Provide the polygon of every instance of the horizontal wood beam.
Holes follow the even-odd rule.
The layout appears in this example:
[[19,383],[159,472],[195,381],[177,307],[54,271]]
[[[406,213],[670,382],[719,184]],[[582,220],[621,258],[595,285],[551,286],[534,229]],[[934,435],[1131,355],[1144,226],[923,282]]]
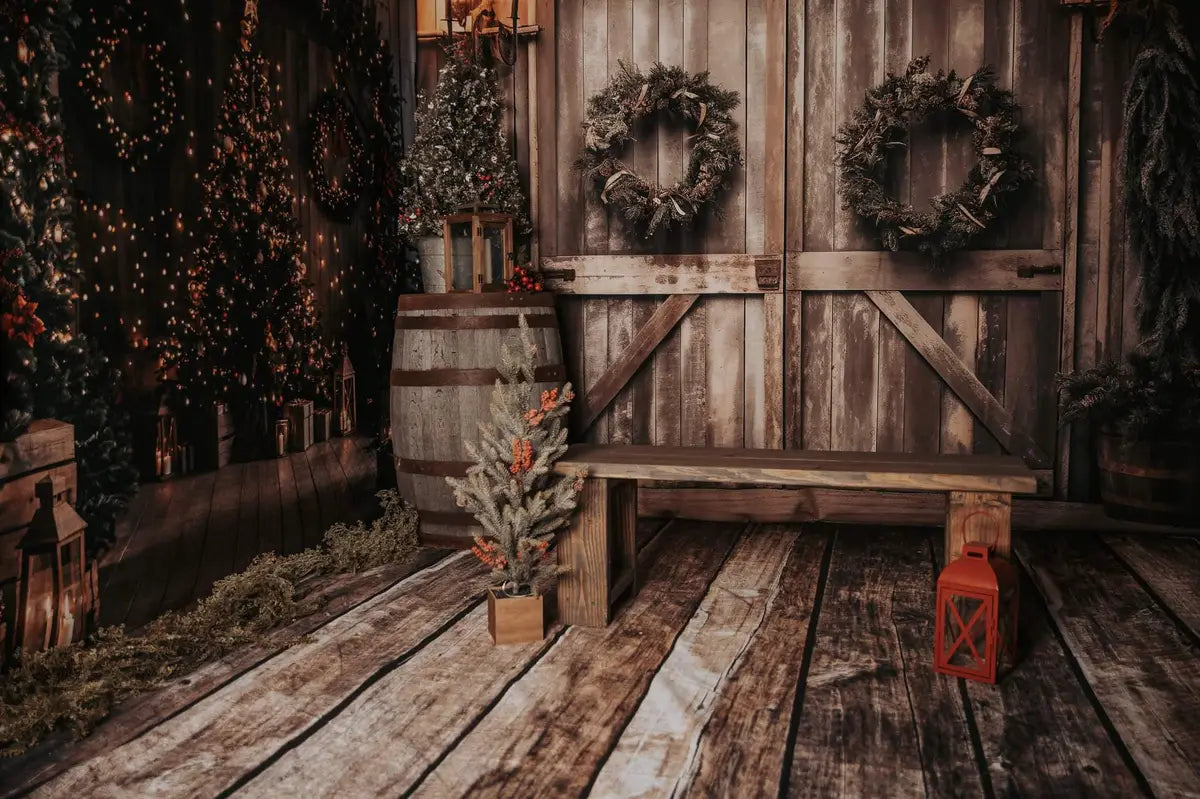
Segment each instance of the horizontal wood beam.
[[[943,526],[946,515],[946,497],[942,494],[907,492],[781,487],[728,487],[714,486],[681,488],[644,483],[639,486],[639,516],[650,518],[674,518],[706,521],[779,523],[828,522],[901,526]],[[1014,497],[1012,520],[1015,529],[1059,531],[1119,532],[1153,534],[1200,534],[1200,530],[1194,530],[1113,519],[1107,516],[1100,504]]]
[[1013,417],[988,390],[904,296],[899,291],[866,291],[868,296],[904,337],[924,358],[962,402],[994,436],[1006,451],[1020,456],[1031,466],[1049,464],[1049,459],[1029,434],[1018,426]]
[[1062,289],[1064,253],[1060,250],[989,250],[956,252],[941,268],[934,268],[928,258],[918,253],[881,251],[809,252],[789,252],[787,256],[787,275],[786,286],[788,291],[851,291],[874,290],[958,291],[1041,291]]
[[556,293],[582,295],[756,294],[779,291],[782,255],[727,254],[649,255],[585,255],[548,257],[541,260],[546,287]]
[[673,295],[658,306],[646,322],[633,336],[624,351],[613,361],[605,372],[587,392],[577,410],[579,422],[579,433],[586,432],[631,379],[663,340],[688,312],[699,298],[696,294],[684,295]]

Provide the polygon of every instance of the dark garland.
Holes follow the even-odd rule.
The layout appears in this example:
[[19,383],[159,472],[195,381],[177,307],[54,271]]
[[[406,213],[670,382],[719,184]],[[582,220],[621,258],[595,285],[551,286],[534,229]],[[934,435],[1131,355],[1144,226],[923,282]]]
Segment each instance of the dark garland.
[[[938,264],[950,253],[965,248],[997,218],[1003,195],[1016,191],[1033,178],[1033,165],[1013,147],[1019,129],[1015,119],[1018,108],[1010,92],[998,88],[990,70],[984,67],[963,79],[954,72],[929,73],[928,56],[911,60],[904,75],[889,75],[885,81],[867,92],[864,104],[836,136],[840,184],[845,206],[876,225],[883,245],[890,250],[911,249],[925,254]],[[909,128],[924,118],[937,114],[961,115],[973,125],[972,141],[979,160],[958,190],[933,197],[930,210],[921,212],[889,195],[883,186],[889,148],[905,145]]]
[[[166,58],[167,46],[164,40],[151,33],[151,21],[145,7],[130,0],[125,0],[105,13],[93,6],[88,23],[92,43],[82,52],[79,64],[79,86],[97,116],[97,128],[106,133],[116,154],[121,160],[132,163],[144,162],[161,149],[178,120],[176,86],[179,64],[169,65]],[[137,99],[128,91],[122,99],[115,98],[104,85],[104,76],[119,45],[136,43],[144,44],[146,66],[153,88],[149,99],[150,123],[141,131],[130,130],[118,120],[116,110],[118,104],[131,104]]]
[[[605,90],[589,99],[584,124],[585,149],[578,161],[579,168],[602,186],[601,201],[618,210],[628,225],[648,238],[669,225],[689,225],[729,182],[730,174],[742,161],[736,123],[730,113],[740,103],[737,93],[711,85],[707,71],[692,75],[681,68],[655,63],[647,76],[635,67],[622,63],[619,72]],[[647,182],[619,159],[620,150],[633,140],[639,120],[659,113],[683,121],[693,127],[691,156],[684,177],[671,187]]]
[[[322,93],[315,103],[308,117],[307,144],[304,152],[309,179],[314,189],[316,204],[335,221],[346,222],[352,218],[365,190],[373,181],[373,164],[365,149],[362,132],[344,91],[331,88]],[[339,149],[344,153],[345,167],[341,178],[327,173],[327,160],[340,155]]]

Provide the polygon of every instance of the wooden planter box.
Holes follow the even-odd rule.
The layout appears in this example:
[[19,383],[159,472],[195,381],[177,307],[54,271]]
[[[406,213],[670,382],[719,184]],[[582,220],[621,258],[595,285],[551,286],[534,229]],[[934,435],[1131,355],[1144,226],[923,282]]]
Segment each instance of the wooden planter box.
[[544,619],[543,598],[541,594],[524,597],[507,597],[494,588],[488,590],[488,629],[494,644],[499,645],[529,643],[542,640],[544,636]]
[[327,441],[332,437],[332,410],[321,408],[313,411],[313,441],[316,443]]
[[191,435],[195,438],[197,468],[204,470],[219,469],[229,465],[232,460],[234,437],[234,422],[228,405],[224,403],[217,403],[198,411],[192,425]]
[[314,419],[313,402],[309,400],[293,400],[285,404],[285,417],[289,423],[288,449],[292,452],[301,452],[307,450],[314,442]]
[[[20,558],[17,546],[24,535],[38,505],[35,490],[36,483],[47,476],[57,476],[63,479],[69,501],[74,503],[77,483],[73,425],[55,420],[34,420],[26,432],[12,441],[0,442],[0,598],[5,616],[0,619],[0,627],[7,627],[6,635],[11,636],[15,631],[15,625]],[[0,662],[5,660],[4,653],[11,652],[11,641],[0,637]]]

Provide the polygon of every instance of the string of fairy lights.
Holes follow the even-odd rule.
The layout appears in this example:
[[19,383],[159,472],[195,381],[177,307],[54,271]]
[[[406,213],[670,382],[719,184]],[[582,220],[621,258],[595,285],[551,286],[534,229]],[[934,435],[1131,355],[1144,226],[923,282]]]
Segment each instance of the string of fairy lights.
[[[146,11],[147,0],[123,0],[114,7],[100,2],[84,16],[95,33],[90,47],[80,56],[78,87],[98,130],[125,169],[132,175],[149,172],[157,158],[170,158],[172,136],[182,137],[181,152],[187,158],[188,195],[197,196],[201,179],[200,138],[179,97],[189,95],[195,74],[181,59],[173,57],[164,38],[157,36]],[[185,310],[196,242],[195,219],[174,207],[143,214],[115,203],[96,201],[81,191],[75,199],[83,282],[80,288],[81,322],[110,341],[121,340],[131,351],[153,349]],[[295,212],[303,222],[301,247],[308,281],[325,286],[327,311],[330,301],[344,306],[346,294],[358,290],[360,278],[348,259],[342,257],[344,239],[360,235],[355,228],[331,230],[316,222],[318,213],[335,223],[340,215],[309,194],[330,186],[344,192],[370,180],[368,157],[353,150],[359,137],[337,140],[347,119],[336,119],[327,107],[328,124],[312,157],[321,163],[345,162],[342,176],[324,175],[324,182],[302,175],[306,141],[296,140],[290,167],[296,183]],[[151,87],[148,93],[107,89],[122,76],[113,53],[131,43],[144,50]],[[207,99],[197,96],[193,102],[217,108],[223,88],[220,76],[205,76],[195,88],[210,93]],[[197,33],[187,0],[178,0],[178,20],[188,27],[175,40],[190,42]],[[151,122],[137,131],[122,122],[135,115],[131,106],[147,103]],[[293,135],[291,116],[305,117],[305,109],[299,107],[290,115],[282,98],[277,106],[285,134]],[[326,331],[344,337],[345,317],[326,315]],[[276,95],[282,97],[283,62],[273,63]],[[224,35],[220,19],[211,22],[215,36]],[[351,147],[349,154],[341,152],[343,143]]]
[[[161,150],[179,121],[176,81],[179,71],[178,59],[169,59],[165,41],[151,34],[149,16],[143,6],[126,0],[105,9],[107,13],[101,14],[93,7],[88,14],[87,27],[94,40],[80,58],[78,87],[96,112],[96,129],[107,135],[118,158],[129,163],[131,172],[135,172],[138,164],[148,163],[153,155]],[[125,89],[119,99],[106,88],[104,76],[108,73],[118,49],[123,46],[137,48],[150,76],[149,98],[141,97],[136,107],[133,93]],[[119,118],[131,116],[141,107],[149,107],[150,121],[141,130]]]

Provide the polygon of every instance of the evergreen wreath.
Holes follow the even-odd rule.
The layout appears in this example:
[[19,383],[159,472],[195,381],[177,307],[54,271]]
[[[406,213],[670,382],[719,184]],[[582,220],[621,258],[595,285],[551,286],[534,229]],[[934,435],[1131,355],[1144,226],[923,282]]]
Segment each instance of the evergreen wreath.
[[[890,250],[909,249],[924,253],[939,265],[949,253],[965,248],[997,218],[1001,197],[1016,190],[1033,178],[1033,164],[1013,147],[1019,129],[1015,117],[1018,107],[1010,92],[997,87],[993,73],[985,66],[965,78],[939,70],[935,75],[927,71],[929,56],[911,60],[903,76],[889,74],[885,81],[867,92],[864,104],[836,136],[840,186],[847,207],[876,225],[883,245]],[[972,141],[979,160],[958,189],[932,198],[929,210],[921,212],[888,195],[882,184],[889,148],[904,145],[909,128],[924,118],[938,113],[965,116],[973,126]]]
[[[373,177],[372,163],[366,151],[363,135],[345,92],[339,89],[328,89],[320,95],[309,114],[307,144],[305,150],[306,166],[317,204],[333,219],[344,222],[352,217],[365,189],[371,184]],[[345,153],[345,168],[341,179],[327,172],[327,158]]]
[[[647,76],[635,67],[621,63],[620,71],[605,90],[589,99],[584,126],[585,149],[578,161],[579,168],[602,185],[601,200],[619,211],[629,225],[649,238],[665,226],[690,224],[704,207],[713,201],[729,180],[730,174],[742,161],[736,123],[730,113],[740,103],[737,93],[711,85],[707,71],[692,75],[681,68],[655,63]],[[694,125],[691,156],[684,177],[671,187],[647,182],[619,159],[620,150],[632,140],[639,120],[661,113]]]
[[[132,163],[148,161],[151,155],[160,150],[176,124],[179,116],[176,91],[178,65],[168,64],[166,41],[151,33],[151,21],[145,7],[126,0],[105,13],[93,7],[89,23],[93,39],[79,61],[79,86],[98,118],[97,127],[107,134],[117,155],[121,160]],[[121,100],[113,96],[104,79],[117,49],[123,43],[140,45],[144,51],[144,63],[149,77],[150,91],[149,104],[150,120],[142,130],[132,130],[118,119],[117,107],[131,104],[135,99],[133,93],[127,91]]]

